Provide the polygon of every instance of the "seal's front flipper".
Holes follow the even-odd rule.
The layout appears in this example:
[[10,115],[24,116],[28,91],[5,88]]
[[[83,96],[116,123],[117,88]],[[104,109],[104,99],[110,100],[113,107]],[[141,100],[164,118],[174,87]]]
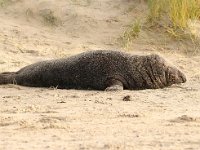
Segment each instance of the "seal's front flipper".
[[122,91],[123,89],[123,83],[121,81],[114,79],[112,79],[108,82],[107,87],[105,90],[106,91]]

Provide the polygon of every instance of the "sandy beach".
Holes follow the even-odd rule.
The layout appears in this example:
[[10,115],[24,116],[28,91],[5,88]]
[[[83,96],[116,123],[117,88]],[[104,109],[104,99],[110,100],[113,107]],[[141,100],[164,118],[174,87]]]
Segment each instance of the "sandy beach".
[[[38,1],[32,0],[27,1],[23,0],[14,0],[9,3],[5,3],[0,10],[0,72],[9,71],[16,71],[25,66],[38,61],[68,57],[89,50],[121,50],[133,54],[140,54],[144,55],[156,53],[162,56],[169,62],[183,71],[187,77],[187,82],[180,85],[174,85],[164,89],[132,91],[128,90],[114,92],[83,90],[70,90],[51,88],[38,88],[24,87],[16,85],[0,85],[0,150],[51,149],[72,150],[94,150],[98,149],[121,150],[129,149],[144,150],[198,150],[200,145],[200,56],[198,53],[192,54],[188,52],[195,51],[199,51],[198,47],[193,46],[176,42],[156,31],[143,30],[138,38],[134,40],[130,47],[125,50],[120,43],[120,37],[124,32],[128,26],[138,19],[145,20],[147,9],[145,2],[138,0],[58,0],[42,0]],[[127,96],[131,98],[126,99]]]

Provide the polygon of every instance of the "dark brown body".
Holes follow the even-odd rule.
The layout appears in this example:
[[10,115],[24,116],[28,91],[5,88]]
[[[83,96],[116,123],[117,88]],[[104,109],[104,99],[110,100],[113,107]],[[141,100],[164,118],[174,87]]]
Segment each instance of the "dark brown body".
[[186,81],[184,74],[174,67],[168,66],[164,59],[157,55],[149,55],[145,56],[131,55],[130,54],[117,51],[100,51],[92,51],[84,53],[74,56],[68,58],[41,62],[37,63],[27,66],[16,72],[8,73],[10,72],[2,73],[0,75],[0,84],[7,84],[12,83],[25,86],[42,87],[49,87],[53,86],[55,87],[62,88],[85,89],[106,90],[104,89],[117,86],[132,90],[137,89],[151,89],[162,88],[173,84],[182,83]]

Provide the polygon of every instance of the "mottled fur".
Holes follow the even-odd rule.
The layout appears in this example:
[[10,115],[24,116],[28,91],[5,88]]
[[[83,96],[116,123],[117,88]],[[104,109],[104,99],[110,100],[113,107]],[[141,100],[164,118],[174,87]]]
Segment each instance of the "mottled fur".
[[92,51],[79,54],[68,58],[46,61],[40,62],[27,66],[16,72],[8,73],[10,72],[0,73],[0,84],[12,84],[12,83],[25,86],[40,87],[48,87],[52,86],[60,88],[64,88],[85,89],[108,90],[125,89],[152,89],[161,88],[175,84],[186,82],[186,76],[177,69],[168,65],[164,59],[157,55],[149,55],[145,56],[131,55],[127,53],[116,51],[100,51]]

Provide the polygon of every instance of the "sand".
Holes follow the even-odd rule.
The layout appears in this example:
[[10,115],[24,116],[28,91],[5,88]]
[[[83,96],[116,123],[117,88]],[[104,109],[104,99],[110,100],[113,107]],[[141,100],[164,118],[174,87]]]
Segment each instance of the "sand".
[[[128,149],[148,150],[155,149],[170,150],[186,149],[188,150],[199,149],[200,145],[200,73],[199,69],[200,63],[200,54],[191,55],[186,54],[180,50],[194,51],[196,47],[191,47],[185,44],[178,44],[156,32],[142,31],[140,36],[136,39],[129,48],[129,53],[138,54],[145,54],[156,53],[167,59],[170,63],[178,67],[186,74],[188,81],[184,84],[162,89],[150,90],[112,92],[81,90],[61,90],[53,88],[33,88],[14,85],[0,85],[0,149],[4,150],[43,149],[119,149],[121,150]],[[0,72],[7,71],[16,71],[20,68],[32,63],[44,60],[71,56],[87,50],[108,49],[112,49],[124,50],[120,43],[119,38],[128,26],[135,20],[144,16],[147,8],[143,1],[132,0],[71,0],[67,1],[63,0],[47,0],[36,1],[14,0],[0,8]],[[42,17],[51,10],[56,18],[52,22],[48,22]]]

